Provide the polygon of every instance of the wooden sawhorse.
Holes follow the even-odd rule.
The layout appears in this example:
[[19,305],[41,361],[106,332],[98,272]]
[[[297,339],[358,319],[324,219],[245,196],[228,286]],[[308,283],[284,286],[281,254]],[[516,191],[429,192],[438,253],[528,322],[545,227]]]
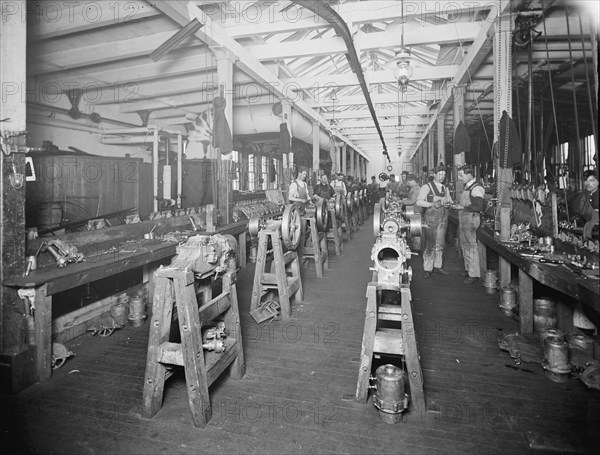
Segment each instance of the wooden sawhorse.
[[[208,388],[227,367],[231,365],[230,375],[235,379],[241,379],[245,373],[245,366],[234,272],[228,271],[222,277],[222,291],[220,295],[203,303],[199,309],[196,296],[194,275],[191,270],[172,267],[160,268],[155,274],[155,289],[149,339],[143,396],[143,416],[149,418],[155,415],[162,406],[165,382],[172,374],[171,365],[184,366],[190,408],[194,425],[198,427],[204,427],[212,417],[212,410]],[[203,341],[202,330],[212,325],[213,321],[218,318],[223,320],[225,337],[220,347],[211,346],[210,340]],[[170,342],[174,303],[176,305],[181,343]]]
[[[277,290],[282,320],[289,320],[291,313],[291,297],[295,296],[297,301],[303,301],[303,290],[298,255],[296,251],[287,251],[284,255],[280,227],[268,227],[259,232],[258,252],[255,270],[250,312],[253,316],[259,308],[263,296],[270,290]],[[266,273],[269,239],[272,247],[272,259],[270,271]]]
[[343,231],[342,224],[337,218],[335,209],[331,208],[329,211],[329,218],[331,221],[331,228],[327,232],[327,240],[333,241],[336,255],[340,256],[343,250]]
[[[423,379],[415,335],[411,304],[411,296],[409,284],[402,284],[399,291],[386,291],[399,293],[400,305],[392,304],[380,304],[378,300],[383,292],[377,289],[377,271],[373,273],[373,281],[367,285],[367,304],[358,378],[355,399],[363,403],[367,400],[373,355],[379,354],[403,356],[408,375],[411,401],[416,411],[425,412],[425,400],[423,386]],[[393,321],[402,328],[385,328],[379,327],[378,321]]]
[[[314,260],[317,278],[323,278],[323,268],[329,269],[329,258],[327,250],[327,237],[325,233],[318,230],[315,216],[301,216],[302,231],[300,249],[303,263],[309,260]],[[309,235],[305,234],[309,231]]]

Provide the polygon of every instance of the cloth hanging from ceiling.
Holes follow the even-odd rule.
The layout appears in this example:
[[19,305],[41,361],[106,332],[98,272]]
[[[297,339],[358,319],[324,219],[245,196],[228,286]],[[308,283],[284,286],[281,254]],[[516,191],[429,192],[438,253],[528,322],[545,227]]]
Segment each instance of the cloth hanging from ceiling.
[[569,142],[569,149],[568,153],[567,162],[569,169],[576,172],[580,169],[580,143],[579,139],[576,134],[575,129],[572,133],[571,138]]
[[220,96],[216,96],[213,101],[214,117],[212,145],[216,148],[218,147],[222,155],[227,155],[232,152],[233,148],[232,137],[231,131],[225,115],[226,99]]
[[465,163],[472,164],[476,161],[473,161],[470,152],[470,147],[471,143],[469,135],[469,131],[462,121],[460,121],[455,131],[454,140],[454,145],[453,149],[454,155],[459,155],[463,154],[462,159]]
[[269,181],[272,183],[276,181],[276,175],[277,173],[273,158],[268,158],[269,162]]
[[515,124],[506,111],[503,112],[499,125],[499,131],[498,152],[499,156],[494,156],[499,159],[500,166],[504,168],[512,168],[513,166],[521,164],[522,158],[523,156],[520,138]]
[[289,154],[291,151],[291,139],[286,121],[280,124],[279,148],[282,154]]

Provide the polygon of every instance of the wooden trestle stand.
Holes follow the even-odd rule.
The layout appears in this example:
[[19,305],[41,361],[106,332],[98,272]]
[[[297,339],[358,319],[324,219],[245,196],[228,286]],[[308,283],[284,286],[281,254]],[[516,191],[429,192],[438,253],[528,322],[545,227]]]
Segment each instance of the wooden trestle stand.
[[[295,296],[296,301],[303,301],[303,291],[299,259],[297,251],[302,233],[300,221],[300,213],[297,205],[288,205],[284,211],[281,220],[265,220],[260,227],[260,220],[251,220],[252,227],[250,234],[259,236],[259,240],[250,311],[251,316],[259,323],[269,318],[276,316],[273,312],[273,308],[265,308],[262,299],[270,290],[277,290],[281,315],[282,320],[288,320],[291,315],[291,298]],[[265,270],[270,259],[270,271]],[[284,245],[288,250],[284,254]]]
[[[174,373],[173,366],[180,366],[184,368],[189,404],[194,425],[202,428],[211,420],[212,412],[208,387],[230,366],[231,378],[240,379],[245,375],[245,366],[236,289],[235,258],[235,242],[220,235],[191,237],[170,266],[161,268],[155,274],[155,287],[144,384],[142,416],[149,418],[155,415],[162,407],[165,382]],[[196,278],[206,278],[222,272],[222,292],[217,297],[208,299],[211,293],[205,287],[203,304],[199,306],[196,294]],[[173,342],[171,336],[175,304],[181,342]]]
[[331,226],[328,230],[326,236],[328,241],[332,241],[334,245],[336,256],[340,256],[344,248],[342,223],[344,212],[343,200],[341,194],[336,194],[335,199],[331,199],[328,203],[329,220],[331,221]]
[[345,240],[351,240],[354,234],[358,229],[358,228],[354,221],[355,221],[353,206],[354,206],[352,193],[349,193],[344,197],[343,202],[345,206],[343,217],[342,228],[343,233],[347,235]]
[[[316,274],[318,278],[323,278],[323,269],[329,269],[329,257],[327,249],[327,238],[326,234],[328,221],[328,212],[326,200],[322,200],[307,208],[301,218],[302,228],[301,248],[300,249],[303,263],[309,260],[313,260],[315,264]],[[308,231],[309,235],[305,235]]]
[[[380,355],[401,356],[406,366],[410,390],[411,401],[415,410],[425,412],[425,401],[423,385],[423,379],[416,340],[411,303],[410,278],[411,272],[397,260],[401,255],[387,253],[393,250],[402,252],[405,248],[396,246],[405,240],[396,238],[396,233],[379,235],[380,227],[384,221],[380,218],[381,210],[380,204],[375,204],[374,223],[376,231],[376,241],[372,254],[375,264],[371,281],[367,287],[367,300],[364,330],[361,350],[359,371],[355,399],[361,402],[367,401],[373,357]],[[396,298],[390,299],[400,304],[382,303],[381,299],[384,293],[396,293]],[[420,231],[420,216],[418,216],[418,226]]]

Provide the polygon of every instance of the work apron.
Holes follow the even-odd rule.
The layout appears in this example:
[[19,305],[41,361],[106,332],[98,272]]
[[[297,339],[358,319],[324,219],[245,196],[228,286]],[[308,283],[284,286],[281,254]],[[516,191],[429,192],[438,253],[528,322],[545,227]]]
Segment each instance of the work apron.
[[[480,214],[475,212],[469,212],[462,210],[458,213],[459,223],[459,238],[464,260],[464,266],[470,277],[480,278],[480,268],[476,232],[480,225]],[[460,205],[465,207],[471,204],[470,192],[473,187],[473,186],[463,191],[460,200]]]
[[443,207],[436,208],[434,207],[427,208],[424,216],[427,229],[424,229],[425,235],[425,248],[423,252],[423,259],[424,271],[430,272],[435,268],[442,268],[445,238],[448,221],[448,216],[447,209]]

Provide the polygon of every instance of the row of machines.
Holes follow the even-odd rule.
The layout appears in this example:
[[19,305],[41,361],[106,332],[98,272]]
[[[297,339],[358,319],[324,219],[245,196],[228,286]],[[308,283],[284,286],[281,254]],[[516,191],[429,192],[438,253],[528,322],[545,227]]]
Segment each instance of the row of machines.
[[[236,287],[236,252],[238,247],[235,238],[230,235],[191,235],[184,244],[179,245],[170,265],[161,267],[154,275],[154,292],[143,397],[143,416],[152,417],[161,409],[166,381],[177,366],[183,367],[187,385],[188,399],[194,425],[202,428],[211,420],[212,412],[208,387],[228,368],[234,380],[242,378],[245,372],[245,366]],[[368,209],[366,190],[350,192],[346,197],[338,195],[329,200],[317,198],[306,204],[279,204],[263,201],[240,205],[235,215],[241,220],[247,219],[252,248],[256,247],[255,261],[256,265],[251,300],[250,313],[257,323],[279,319],[289,320],[293,301],[300,302],[304,299],[300,269],[303,262],[314,261],[316,275],[321,278],[328,265],[328,242],[335,246],[349,240],[352,234],[365,219]],[[395,246],[390,242],[388,247],[382,248],[380,264],[387,270],[391,264],[384,251]],[[213,297],[213,288],[219,290],[219,294]],[[400,274],[400,269],[394,268],[393,274]]]

